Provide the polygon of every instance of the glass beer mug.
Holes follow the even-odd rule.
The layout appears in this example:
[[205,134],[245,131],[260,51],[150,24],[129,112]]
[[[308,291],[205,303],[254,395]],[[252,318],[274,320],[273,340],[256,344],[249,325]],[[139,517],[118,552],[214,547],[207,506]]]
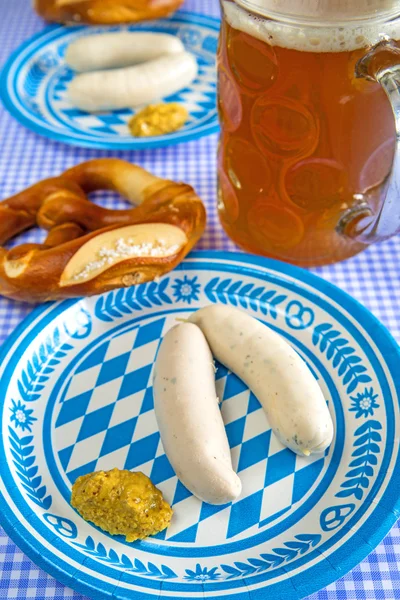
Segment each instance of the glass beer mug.
[[229,236],[246,250],[304,266],[328,264],[353,256],[373,242],[388,238],[400,230],[400,41],[400,3],[396,0],[221,0],[223,20],[219,51],[219,105],[221,129],[218,163],[218,203],[221,222]]

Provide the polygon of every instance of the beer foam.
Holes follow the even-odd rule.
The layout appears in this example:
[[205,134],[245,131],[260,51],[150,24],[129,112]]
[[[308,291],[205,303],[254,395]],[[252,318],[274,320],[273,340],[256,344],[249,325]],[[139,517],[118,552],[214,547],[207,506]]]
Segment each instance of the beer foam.
[[[239,6],[232,1],[223,0],[222,4],[227,22],[234,28],[275,46],[307,52],[348,52],[367,47],[377,43],[383,39],[391,38],[396,40],[400,40],[400,18],[383,24],[382,19],[369,20],[364,22],[350,22],[345,26],[333,25],[297,25],[293,23],[269,19],[256,13],[250,12]],[[271,0],[256,0],[258,8],[267,14],[268,6],[278,2]],[[308,0],[308,4],[314,3],[318,0]],[[368,0],[364,0],[364,4],[368,5]],[[363,15],[367,15],[364,10]]]
[[236,0],[237,4],[247,7],[251,11],[263,13],[269,15],[285,15],[286,18],[305,18],[313,20],[319,20],[324,22],[331,21],[347,23],[349,19],[354,20],[370,19],[371,17],[378,18],[389,19],[399,14],[399,4],[398,0]]

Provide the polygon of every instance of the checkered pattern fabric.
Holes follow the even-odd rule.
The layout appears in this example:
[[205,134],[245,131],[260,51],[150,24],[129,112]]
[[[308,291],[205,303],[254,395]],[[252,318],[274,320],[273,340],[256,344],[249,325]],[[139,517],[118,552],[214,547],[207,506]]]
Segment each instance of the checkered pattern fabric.
[[[391,331],[400,341],[400,237],[374,247],[349,261],[337,265],[315,269],[317,273],[345,290],[369,308]],[[81,161],[100,156],[107,156],[111,153],[69,147],[43,139],[25,129],[15,121],[0,107],[0,137],[1,141],[0,176],[1,197],[5,197],[45,177],[52,176]],[[199,246],[203,248],[234,249],[219,227],[216,212],[215,189],[215,156],[217,140],[215,135],[185,145],[149,151],[118,153],[121,157],[138,163],[163,177],[183,180],[193,184],[207,204],[209,217],[208,229]],[[349,574],[324,590],[312,596],[312,600],[361,600],[400,599],[400,532],[397,524],[384,541],[371,555]],[[39,600],[83,600],[82,596],[63,586],[39,569],[0,531],[0,598]],[[2,0],[0,4],[0,63],[4,62],[13,49],[44,26],[42,21],[33,14],[28,0]],[[0,343],[6,338],[29,311],[28,306],[0,299]],[[235,415],[228,425],[229,440],[235,454],[235,447],[245,448],[245,426],[240,415]],[[217,0],[187,0],[184,9],[215,15],[219,12]],[[270,447],[266,478],[270,486],[277,486],[280,482],[274,480],[273,454]],[[252,454],[242,452],[238,460],[239,469],[251,470],[248,457]],[[99,194],[100,201],[105,207],[117,204],[105,194]],[[226,375],[222,374],[220,385],[234,385]],[[294,479],[297,466],[289,465],[290,457],[286,456],[279,459],[286,459]],[[41,239],[39,233],[30,233],[25,237],[31,241]],[[73,458],[64,454],[68,470],[73,467]],[[312,467],[311,479],[319,466],[317,461]],[[93,409],[106,411],[107,406],[97,406]],[[160,455],[157,459],[159,466],[165,460]],[[288,503],[295,501],[295,497],[288,499]]]

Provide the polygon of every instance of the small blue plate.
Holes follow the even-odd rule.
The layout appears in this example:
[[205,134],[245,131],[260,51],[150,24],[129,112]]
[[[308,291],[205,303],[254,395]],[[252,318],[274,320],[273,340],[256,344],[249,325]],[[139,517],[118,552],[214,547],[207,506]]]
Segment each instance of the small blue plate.
[[[182,11],[168,19],[122,27],[78,27],[50,26],[28,40],[17,49],[8,60],[1,75],[0,90],[3,104],[15,118],[34,132],[52,139],[77,146],[113,150],[136,150],[166,146],[189,141],[218,131],[218,121],[216,95],[216,55],[220,23],[217,19]],[[163,100],[170,102],[179,102],[187,108],[190,118],[182,129],[169,135],[147,138],[133,138],[129,131],[127,122],[135,112],[130,109],[92,114],[80,111],[70,104],[66,91],[74,73],[65,63],[64,57],[67,46],[79,37],[93,33],[118,30],[143,31],[167,33],[179,36],[188,51],[196,56],[199,67],[199,75],[191,86]]]
[[[334,286],[299,268],[244,254],[199,251],[188,257],[179,268],[159,281],[90,298],[47,304],[33,312],[2,347],[0,369],[0,523],[22,550],[47,572],[82,594],[101,600],[174,600],[178,598],[218,600],[298,600],[330,584],[360,562],[383,538],[400,515],[399,406],[399,347],[383,326],[362,306]],[[179,482],[163,450],[153,409],[152,370],[160,339],[178,318],[186,318],[193,311],[212,302],[237,306],[284,336],[306,361],[324,392],[335,424],[336,436],[326,455],[299,457],[277,442],[259,402],[239,379],[218,365],[217,385],[234,465],[243,483],[243,493],[235,503],[215,507],[199,501]],[[151,477],[175,510],[170,529],[152,538],[128,544],[122,536],[112,537],[81,518],[69,505],[72,484],[79,475],[115,467],[142,471]]]

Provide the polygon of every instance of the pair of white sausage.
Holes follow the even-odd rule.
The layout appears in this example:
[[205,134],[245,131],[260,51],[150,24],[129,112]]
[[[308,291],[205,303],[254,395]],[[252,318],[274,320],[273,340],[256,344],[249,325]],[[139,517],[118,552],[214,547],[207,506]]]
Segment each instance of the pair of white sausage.
[[213,304],[193,314],[189,323],[178,325],[168,332],[161,345],[157,359],[154,386],[155,411],[165,451],[180,480],[196,497],[213,504],[221,504],[232,501],[240,495],[241,487],[232,467],[227,439],[215,392],[215,377],[210,349],[214,357],[242,379],[259,400],[265,411],[272,429],[282,443],[298,454],[305,456],[324,451],[331,443],[333,436],[333,423],[323,395],[314,377],[302,359],[283,338],[257,320],[237,309]]
[[78,39],[69,46],[66,53],[66,61],[71,67],[80,72],[69,84],[68,95],[73,105],[84,111],[94,112],[126,108],[148,104],[156,99],[169,96],[186,87],[196,78],[198,71],[197,59],[186,51],[181,41],[173,35],[138,32],[119,32],[93,35]]

